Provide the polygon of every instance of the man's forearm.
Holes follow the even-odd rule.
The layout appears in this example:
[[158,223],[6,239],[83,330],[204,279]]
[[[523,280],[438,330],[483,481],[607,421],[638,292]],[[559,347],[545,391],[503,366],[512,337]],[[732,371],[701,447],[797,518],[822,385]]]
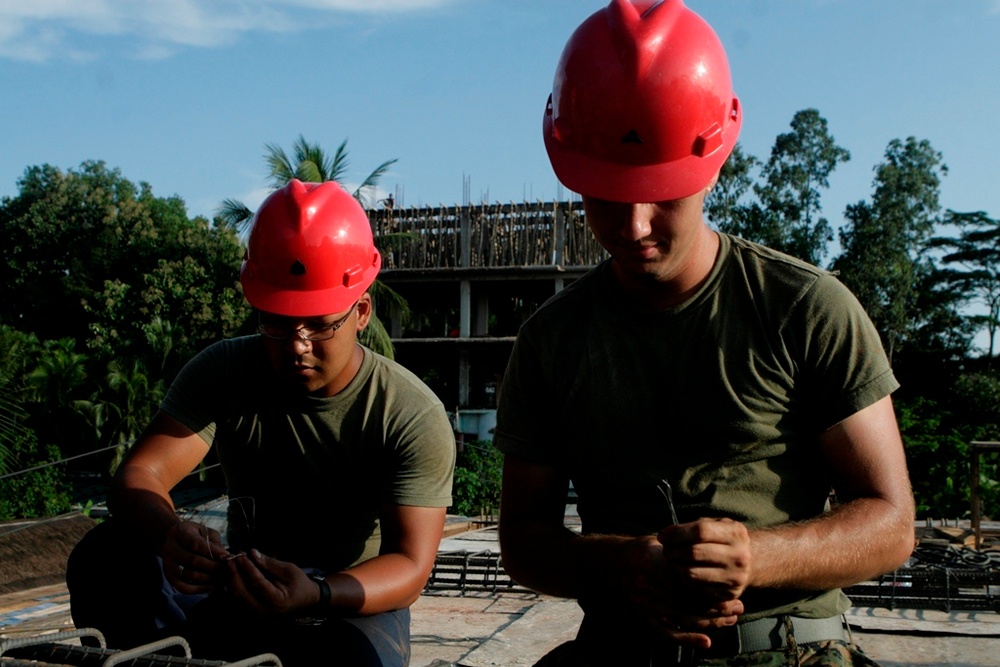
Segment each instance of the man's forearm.
[[816,519],[751,532],[752,565],[750,587],[795,588],[811,590],[826,590],[851,585],[895,569],[910,555],[914,545],[914,529],[912,509],[908,506],[897,506],[884,499],[865,498],[851,501]]
[[505,569],[519,584],[548,595],[577,599],[587,595],[604,596],[621,593],[621,586],[618,577],[629,544],[635,538],[612,535],[594,535],[582,536],[567,529],[534,528],[526,525],[504,525],[501,520],[501,540]]
[[426,583],[428,574],[415,562],[404,554],[390,553],[383,554],[344,571],[330,575],[326,578],[331,588],[331,611],[335,614],[354,615],[370,615],[408,607],[420,596]]
[[128,528],[136,533],[158,553],[169,529],[180,522],[168,491],[164,490],[155,479],[141,469],[123,468],[119,472],[110,489],[108,499],[109,510],[116,520],[122,521]]

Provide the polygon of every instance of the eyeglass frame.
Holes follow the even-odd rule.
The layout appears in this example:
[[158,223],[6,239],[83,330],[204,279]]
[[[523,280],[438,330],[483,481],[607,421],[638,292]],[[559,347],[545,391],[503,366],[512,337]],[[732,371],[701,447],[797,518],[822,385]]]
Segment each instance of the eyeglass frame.
[[[344,316],[335,322],[318,327],[304,325],[291,329],[274,325],[267,325],[260,319],[264,313],[258,311],[257,333],[263,337],[271,340],[286,341],[293,336],[308,342],[322,342],[333,338],[337,330],[343,326],[354,312],[360,301],[359,298],[350,308]],[[285,330],[285,334],[280,336],[264,331],[265,327]],[[317,332],[310,336],[305,334],[306,329]],[[317,339],[316,335],[324,336]]]

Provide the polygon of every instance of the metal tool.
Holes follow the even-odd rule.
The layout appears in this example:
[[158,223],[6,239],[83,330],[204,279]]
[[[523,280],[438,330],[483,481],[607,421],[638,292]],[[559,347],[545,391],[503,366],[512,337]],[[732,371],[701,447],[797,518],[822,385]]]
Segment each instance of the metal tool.
[[671,485],[667,479],[663,478],[657,485],[657,488],[664,497],[667,503],[670,513],[672,525],[679,525],[679,521],[674,504]]

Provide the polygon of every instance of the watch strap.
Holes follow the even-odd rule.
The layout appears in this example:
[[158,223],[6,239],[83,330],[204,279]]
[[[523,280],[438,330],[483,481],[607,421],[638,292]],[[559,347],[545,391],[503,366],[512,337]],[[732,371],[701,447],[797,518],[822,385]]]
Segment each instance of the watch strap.
[[320,598],[316,608],[325,616],[329,611],[331,599],[331,590],[329,585],[325,578],[321,575],[311,575],[311,577],[317,584],[319,588]]

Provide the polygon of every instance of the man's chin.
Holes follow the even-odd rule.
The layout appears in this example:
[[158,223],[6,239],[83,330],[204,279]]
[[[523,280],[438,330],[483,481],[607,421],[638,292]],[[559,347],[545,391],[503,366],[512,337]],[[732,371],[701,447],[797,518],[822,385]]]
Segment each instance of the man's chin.
[[314,379],[298,373],[289,373],[282,376],[282,384],[290,391],[296,394],[307,395],[318,391],[321,387],[317,386],[319,383]]

